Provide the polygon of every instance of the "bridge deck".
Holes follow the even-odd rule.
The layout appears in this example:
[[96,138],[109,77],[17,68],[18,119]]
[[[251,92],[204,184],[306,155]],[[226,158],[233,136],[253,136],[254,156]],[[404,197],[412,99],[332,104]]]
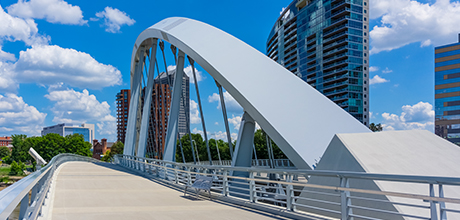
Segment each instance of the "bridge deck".
[[62,219],[166,219],[262,219],[283,218],[234,205],[229,205],[219,201],[210,201],[205,198],[197,199],[193,196],[183,197],[183,192],[178,191],[150,180],[133,174],[121,167],[109,164],[97,164],[82,162],[68,162],[61,166],[54,185],[54,198],[51,194],[50,212],[53,220]]

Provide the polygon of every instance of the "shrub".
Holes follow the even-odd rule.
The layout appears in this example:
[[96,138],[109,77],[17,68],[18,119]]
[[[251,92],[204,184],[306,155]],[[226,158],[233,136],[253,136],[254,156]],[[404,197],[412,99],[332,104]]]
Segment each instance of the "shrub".
[[[13,175],[23,175],[23,170],[21,169],[21,165],[17,165],[19,164],[15,162],[17,161],[13,161],[11,164],[10,173],[8,174]],[[21,162],[19,163],[22,164],[23,167],[25,165]]]

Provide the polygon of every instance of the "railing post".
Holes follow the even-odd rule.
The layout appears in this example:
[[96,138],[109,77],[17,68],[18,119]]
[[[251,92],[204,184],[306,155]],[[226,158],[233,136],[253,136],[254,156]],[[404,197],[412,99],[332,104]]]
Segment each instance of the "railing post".
[[22,200],[21,200],[19,216],[19,219],[23,219],[25,218],[27,213],[26,212],[29,206],[29,194],[27,194],[29,193],[25,194]]
[[[349,206],[351,205],[350,192],[345,190],[341,190],[341,219],[343,220],[347,220],[352,219],[354,218],[349,216],[352,214],[352,210]],[[348,178],[342,177],[340,177],[340,187],[344,188],[348,188],[349,187],[349,183]]]
[[191,185],[192,184],[191,177],[191,167],[188,167],[187,170],[188,171],[187,174],[188,183],[186,184]]
[[[437,220],[437,214],[436,205],[435,201],[430,200],[430,214],[431,220]],[[429,185],[430,197],[435,197],[434,186],[432,183]]]
[[[286,186],[286,202],[287,210],[292,211],[294,211],[293,203],[294,199],[293,190],[293,185],[289,184],[287,185]],[[291,183],[292,183],[292,175],[287,175],[286,178],[286,182]]]
[[[445,208],[445,202],[439,202],[440,210],[440,220],[446,220],[447,218]],[[441,184],[439,184],[439,196],[440,198],[444,198],[443,185]]]
[[222,171],[224,172],[223,177],[223,192],[222,190],[223,196],[228,196],[228,179],[227,172],[228,174],[227,170]]
[[254,172],[250,172],[249,178],[251,179],[250,182],[249,193],[250,191],[250,202],[255,202],[255,181],[253,180],[254,178]]
[[175,183],[178,184],[178,177],[177,166],[175,165],[173,166],[174,170],[175,178]]

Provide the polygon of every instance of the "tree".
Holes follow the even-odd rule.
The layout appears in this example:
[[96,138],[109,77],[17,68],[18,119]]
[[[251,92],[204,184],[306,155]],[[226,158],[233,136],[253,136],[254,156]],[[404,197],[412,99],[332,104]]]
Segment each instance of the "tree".
[[114,143],[110,149],[111,150],[107,150],[104,155],[101,159],[101,161],[109,162],[112,161],[114,155],[121,154],[123,154],[124,146],[123,142],[117,141],[115,144]]
[[16,163],[16,161],[13,161],[11,164],[10,171],[9,175],[22,175],[24,174],[22,168],[24,168],[25,167],[23,163],[22,162]]
[[380,123],[376,124],[375,123],[371,123],[369,126],[370,130],[374,132],[379,132],[383,130],[383,128]]
[[71,153],[80,155],[85,156],[92,156],[90,149],[92,147],[91,143],[84,141],[83,135],[79,134],[75,134],[64,137],[54,133],[50,133],[44,136],[32,137],[28,137],[28,139],[26,135],[12,135],[13,143],[13,148],[11,156],[11,159],[17,161],[34,161],[32,157],[28,153],[29,149],[32,147],[45,161],[49,161],[55,156],[61,153]]
[[9,147],[3,146],[1,147],[0,148],[0,158],[2,158],[10,155],[10,152],[8,148]]

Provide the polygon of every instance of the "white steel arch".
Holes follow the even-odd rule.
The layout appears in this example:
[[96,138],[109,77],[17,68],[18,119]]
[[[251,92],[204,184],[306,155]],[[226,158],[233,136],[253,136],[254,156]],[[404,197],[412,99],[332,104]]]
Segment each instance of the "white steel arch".
[[[322,155],[333,137],[337,133],[356,133],[371,132],[368,128],[323,95],[279,64],[272,60],[262,53],[229,34],[212,26],[192,19],[175,17],[165,19],[143,31],[138,37],[133,49],[131,63],[131,89],[139,88],[133,82],[138,80],[142,71],[136,69],[137,61],[144,59],[144,51],[151,47],[154,40],[159,39],[169,42],[190,57],[204,69],[220,84],[227,90],[244,109],[265,131],[299,169],[309,169]],[[136,115],[137,109],[130,107],[125,154],[133,155],[137,142],[139,117],[130,117]],[[136,104],[134,98],[130,104]]]

